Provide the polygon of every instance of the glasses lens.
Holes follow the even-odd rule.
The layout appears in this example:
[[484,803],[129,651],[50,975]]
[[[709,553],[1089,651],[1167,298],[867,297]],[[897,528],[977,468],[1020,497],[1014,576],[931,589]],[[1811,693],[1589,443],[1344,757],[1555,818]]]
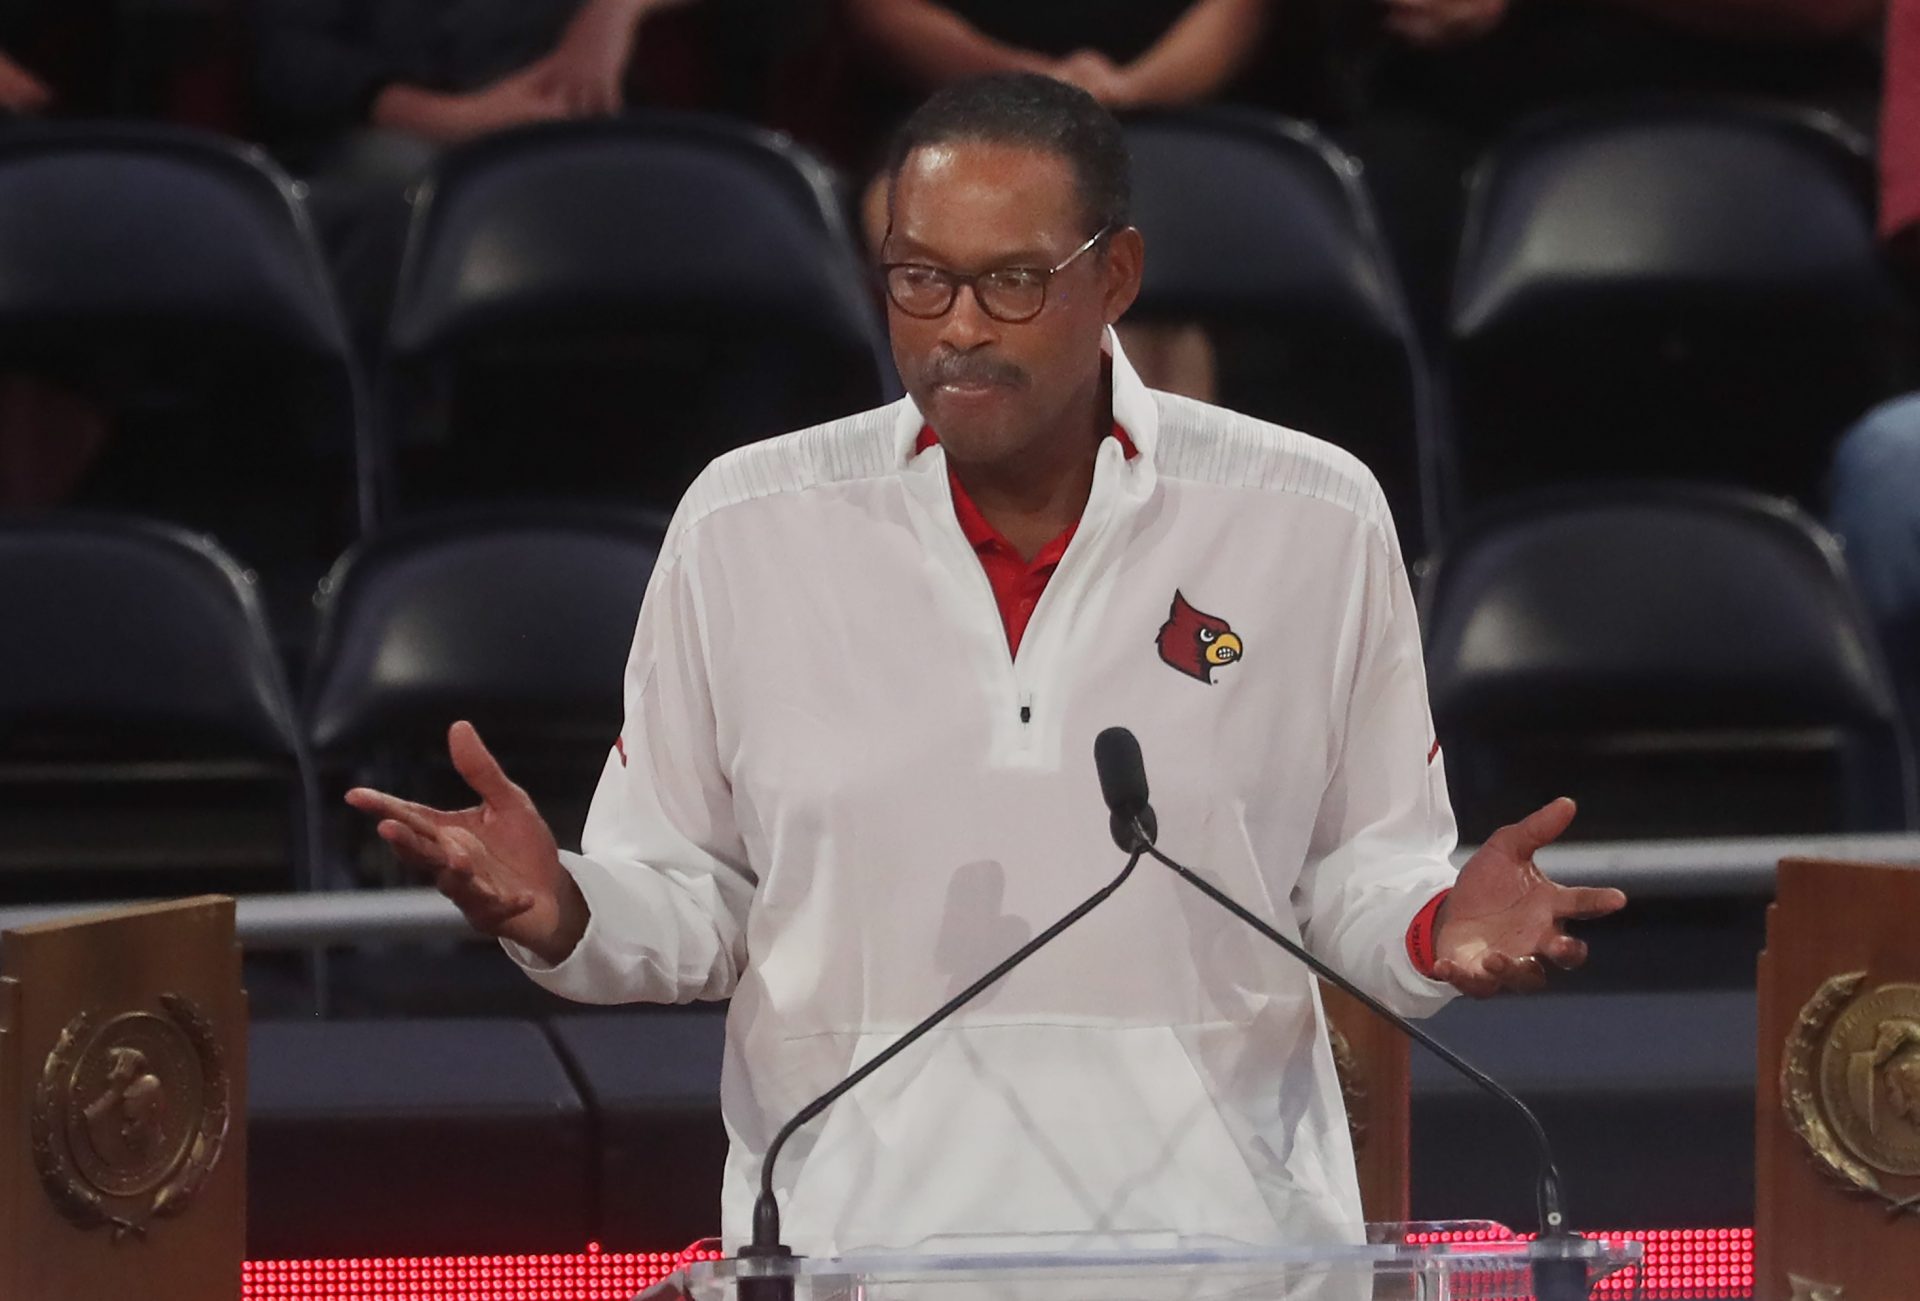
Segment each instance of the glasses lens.
[[1047,279],[1045,273],[1023,269],[1008,269],[981,276],[976,285],[984,311],[995,318],[1011,322],[1024,321],[1038,314],[1045,302]]
[[927,317],[940,316],[950,307],[954,292],[953,284],[936,268],[910,264],[888,267],[886,274],[888,296],[904,312],[910,315]]

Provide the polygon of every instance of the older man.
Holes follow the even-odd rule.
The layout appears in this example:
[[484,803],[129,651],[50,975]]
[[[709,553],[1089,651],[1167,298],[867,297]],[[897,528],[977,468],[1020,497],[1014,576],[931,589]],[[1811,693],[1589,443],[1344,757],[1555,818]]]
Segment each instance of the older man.
[[[564,853],[465,723],[452,730],[452,756],[484,802],[447,814],[361,789],[348,799],[546,987],[585,1001],[731,999],[722,1104],[732,1143],[723,1212],[727,1241],[742,1243],[762,1152],[784,1119],[1111,877],[1118,866],[1089,755],[1097,731],[1124,723],[1143,739],[1165,845],[1399,1009],[1429,1012],[1454,992],[1532,987],[1585,954],[1560,923],[1617,909],[1620,894],[1552,885],[1530,860],[1573,816],[1564,800],[1501,832],[1454,880],[1454,825],[1428,714],[1413,605],[1380,488],[1355,459],[1309,437],[1141,387],[1112,337],[1140,284],[1144,243],[1128,222],[1127,161],[1118,125],[1085,93],[1036,75],[967,82],[938,94],[909,121],[895,157],[885,269],[893,347],[910,399],[721,457],[681,504],[645,598],[627,678],[627,727],[608,761],[579,854]],[[788,1147],[777,1173],[790,1241],[809,1253],[970,1244],[1309,1240],[1351,1234],[1360,1210],[1341,1098],[1312,978],[1171,875],[1149,873],[855,1092]]]

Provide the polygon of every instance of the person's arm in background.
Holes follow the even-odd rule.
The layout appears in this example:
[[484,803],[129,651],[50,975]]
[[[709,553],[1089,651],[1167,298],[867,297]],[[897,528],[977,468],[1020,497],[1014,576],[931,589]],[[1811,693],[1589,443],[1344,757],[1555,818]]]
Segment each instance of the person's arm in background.
[[1269,0],[1196,0],[1151,48],[1129,64],[1118,69],[1117,95],[1094,93],[1112,108],[1163,106],[1197,102],[1216,95],[1241,72],[1256,53],[1265,34],[1269,10]]
[[586,0],[569,24],[558,45],[542,63],[544,87],[561,97],[575,116],[588,116],[618,113],[625,105],[625,84],[642,23],[655,14],[690,3],[690,0]]
[[950,10],[930,0],[847,0],[847,17],[856,36],[885,59],[889,66],[913,83],[931,89],[974,76],[1005,72],[1053,73],[1054,61],[1044,55],[991,39]]
[[255,0],[256,73],[265,106],[287,126],[307,133],[343,132],[368,123],[443,143],[455,143],[510,126],[571,115],[566,101],[542,82],[543,64],[536,64],[471,92],[448,92],[402,82],[373,49],[355,39],[354,0]]
[[[1611,0],[1615,4],[1689,30],[1727,38],[1782,41],[1833,40],[1868,32],[1885,6],[1886,0]],[[1386,0],[1386,29],[1409,43],[1429,47],[1446,47],[1477,39],[1501,25],[1511,4],[1548,3],[1552,0]]]
[[1880,182],[1879,205],[1879,233],[1891,251],[1908,269],[1920,268],[1920,0],[1889,0],[1885,40],[1883,88],[1878,156]]
[[38,113],[52,101],[52,91],[43,81],[4,52],[0,50],[0,111],[23,115]]

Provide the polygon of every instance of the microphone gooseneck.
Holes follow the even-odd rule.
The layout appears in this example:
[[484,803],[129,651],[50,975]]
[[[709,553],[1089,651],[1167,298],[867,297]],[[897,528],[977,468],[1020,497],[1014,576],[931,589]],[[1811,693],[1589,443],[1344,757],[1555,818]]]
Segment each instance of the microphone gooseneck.
[[[1346,993],[1524,1119],[1537,1156],[1536,1205],[1539,1238],[1573,1241],[1564,1213],[1560,1176],[1546,1131],[1533,1111],[1516,1095],[1407,1018],[1399,1014],[1209,882],[1156,848],[1157,829],[1148,800],[1144,765],[1137,740],[1126,728],[1108,728],[1095,739],[1095,760],[1117,843],[1135,853],[1150,856],[1336,987]],[[1572,1292],[1565,1280],[1541,1278],[1541,1268],[1536,1267],[1536,1281],[1553,1285],[1535,1290],[1544,1300],[1550,1296],[1585,1296],[1584,1263],[1577,1260],[1542,1262],[1550,1275],[1554,1266],[1573,1266],[1580,1271],[1580,1291]]]
[[[752,1213],[752,1243],[736,1253],[744,1259],[790,1257],[793,1253],[781,1240],[780,1213],[773,1185],[773,1174],[779,1153],[795,1132],[822,1113],[838,1099],[1006,975],[1116,892],[1134,871],[1145,849],[1132,850],[1122,870],[1100,889],[909,1030],[887,1048],[796,1113],[776,1134],[761,1163],[760,1189]],[[770,1293],[748,1300],[743,1292],[743,1301],[774,1301]],[[792,1279],[777,1280],[790,1285]]]

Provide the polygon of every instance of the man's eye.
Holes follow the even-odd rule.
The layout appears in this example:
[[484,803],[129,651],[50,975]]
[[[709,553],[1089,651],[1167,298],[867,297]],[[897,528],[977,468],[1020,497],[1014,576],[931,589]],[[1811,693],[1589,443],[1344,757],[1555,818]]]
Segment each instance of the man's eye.
[[903,266],[895,269],[895,275],[899,281],[911,288],[931,287],[941,283],[940,273],[934,268],[922,266]]
[[1028,292],[1041,288],[1043,281],[1041,274],[1032,270],[1015,268],[992,272],[984,278],[995,288],[1010,292]]

